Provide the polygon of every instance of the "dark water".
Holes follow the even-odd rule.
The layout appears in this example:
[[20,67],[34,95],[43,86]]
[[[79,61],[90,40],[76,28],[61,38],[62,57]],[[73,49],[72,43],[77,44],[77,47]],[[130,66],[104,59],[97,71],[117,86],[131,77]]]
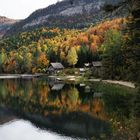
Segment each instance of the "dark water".
[[66,140],[81,139],[104,140],[129,140],[127,139],[135,140],[139,131],[140,125],[139,115],[140,109],[140,96],[136,90],[116,85],[104,84],[100,82],[79,84],[58,82],[51,79],[45,78],[40,78],[38,79],[12,79],[0,80],[0,140]]

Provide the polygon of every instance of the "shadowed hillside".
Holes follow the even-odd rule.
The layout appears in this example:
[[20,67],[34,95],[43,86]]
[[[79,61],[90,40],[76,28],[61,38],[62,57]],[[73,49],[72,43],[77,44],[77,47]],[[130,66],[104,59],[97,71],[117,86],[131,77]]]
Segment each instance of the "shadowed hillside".
[[20,22],[15,25],[7,32],[7,36],[18,32],[27,30],[32,29],[36,27],[40,27],[44,26],[51,27],[70,28],[82,28],[87,27],[93,24],[103,21],[107,19],[111,19],[120,17],[124,17],[128,15],[128,6],[126,2],[125,3],[126,0],[77,0],[64,0],[62,1],[43,9],[40,9],[34,12],[26,19]]

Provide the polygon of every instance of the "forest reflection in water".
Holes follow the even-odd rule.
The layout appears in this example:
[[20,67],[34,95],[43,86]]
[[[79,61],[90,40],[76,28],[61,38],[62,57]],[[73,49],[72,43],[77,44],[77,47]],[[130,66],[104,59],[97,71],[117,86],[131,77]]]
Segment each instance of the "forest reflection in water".
[[113,138],[118,140],[123,138],[124,140],[130,138],[135,139],[137,133],[139,128],[139,102],[140,96],[134,89],[128,88],[122,86],[105,84],[98,82],[94,83],[76,84],[66,84],[62,82],[51,81],[47,78],[41,78],[37,79],[22,79],[0,80],[0,106],[4,107],[13,112],[17,116],[26,120],[29,120],[37,126],[43,129],[48,129],[55,132],[65,135],[76,137],[87,138],[96,138],[100,139]]

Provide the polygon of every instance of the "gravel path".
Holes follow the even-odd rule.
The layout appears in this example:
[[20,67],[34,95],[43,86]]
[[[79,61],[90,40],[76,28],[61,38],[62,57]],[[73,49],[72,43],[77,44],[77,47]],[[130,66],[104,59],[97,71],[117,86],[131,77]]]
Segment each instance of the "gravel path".
[[109,80],[101,80],[104,82],[115,84],[117,84],[125,86],[132,88],[135,88],[135,84],[131,82],[123,81]]

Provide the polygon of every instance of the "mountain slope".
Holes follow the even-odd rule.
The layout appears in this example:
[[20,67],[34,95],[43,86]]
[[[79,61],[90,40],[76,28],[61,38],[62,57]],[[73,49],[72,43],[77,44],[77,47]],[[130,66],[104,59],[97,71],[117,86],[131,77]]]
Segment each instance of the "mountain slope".
[[0,39],[6,32],[7,31],[11,28],[13,24],[17,22],[16,20],[11,19],[1,16],[0,17]]
[[28,30],[37,27],[45,26],[50,27],[72,28],[81,28],[89,26],[96,23],[107,19],[111,19],[119,17],[124,17],[129,14],[128,13],[128,7],[126,1],[127,0],[64,0],[62,1],[57,3],[46,8],[42,9],[40,9],[34,12],[26,19],[14,25],[7,33],[7,35],[9,35],[14,34],[18,32]]

